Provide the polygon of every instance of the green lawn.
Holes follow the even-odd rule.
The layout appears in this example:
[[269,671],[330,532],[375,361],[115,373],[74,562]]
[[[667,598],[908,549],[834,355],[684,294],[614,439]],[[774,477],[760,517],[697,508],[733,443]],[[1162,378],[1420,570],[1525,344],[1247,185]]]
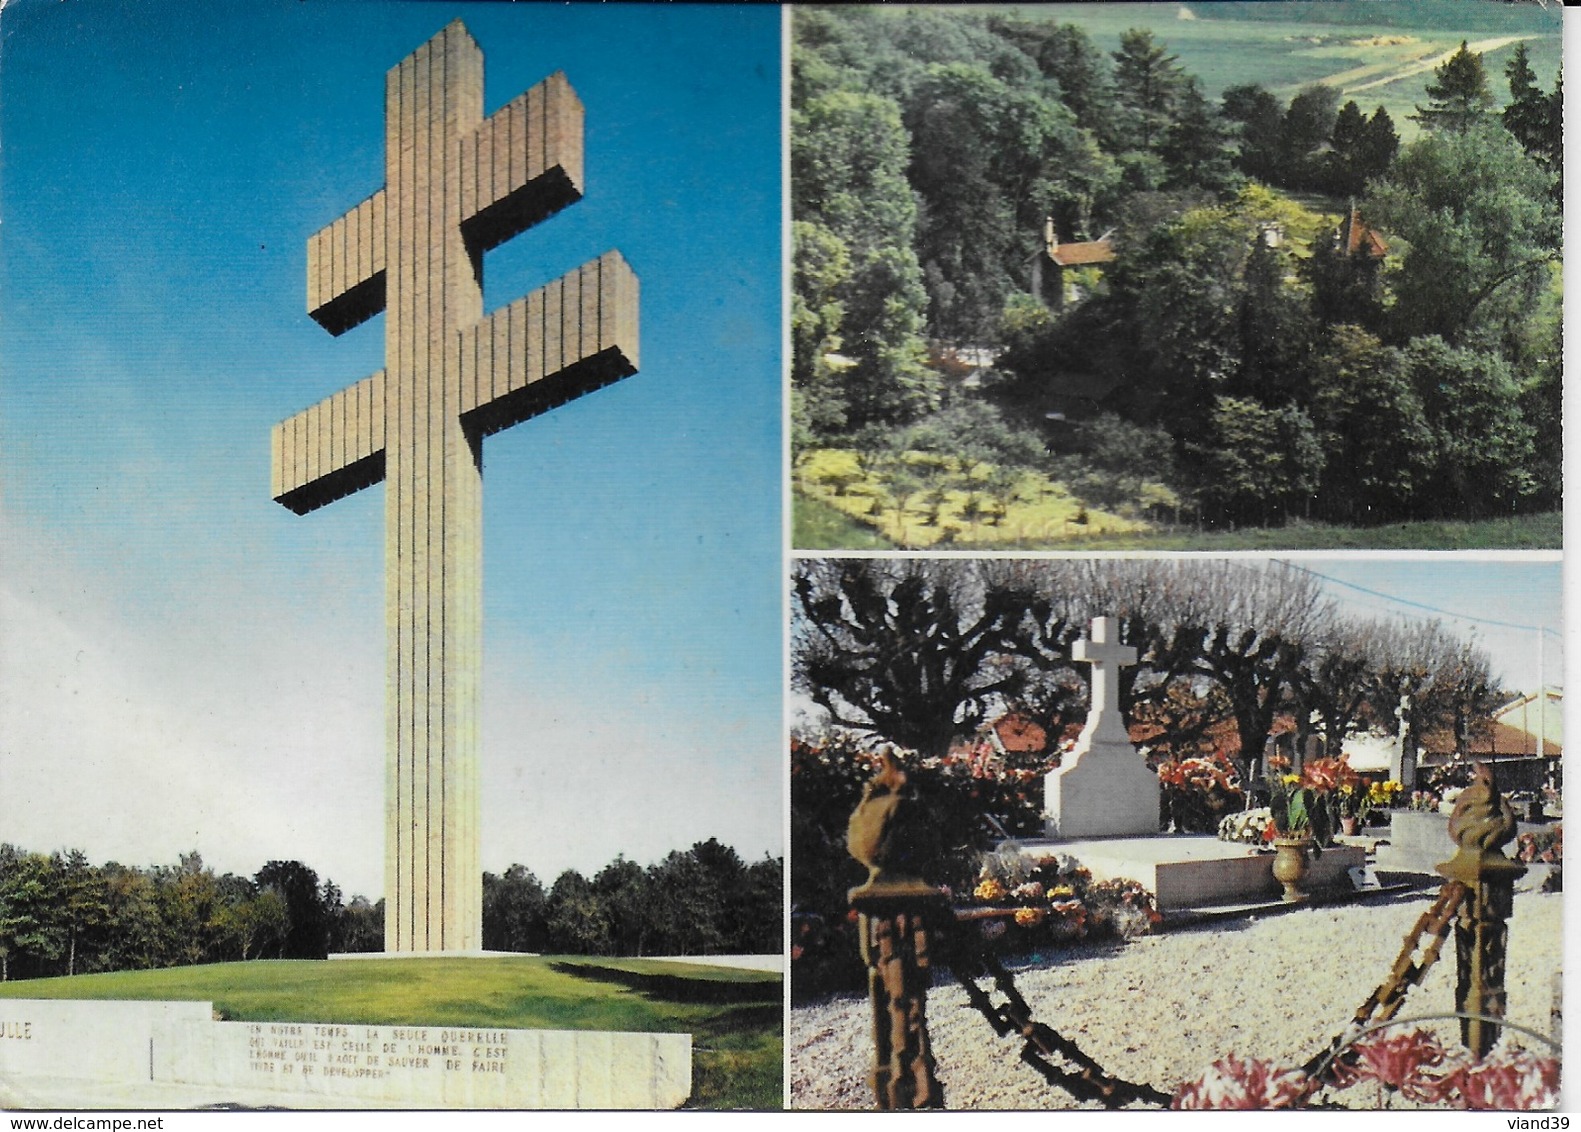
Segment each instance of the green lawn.
[[1101,550],[1186,550],[1211,551],[1311,549],[1415,549],[1440,550],[1491,549],[1559,549],[1562,544],[1562,513],[1553,512],[1508,519],[1473,521],[1425,521],[1387,524],[1373,527],[1346,527],[1296,521],[1282,528],[1245,528],[1233,531],[1160,531],[1082,539],[1074,538],[1051,544],[1020,546],[1015,549]]
[[320,1022],[691,1033],[693,1037],[693,1093],[686,1107],[713,1109],[780,1109],[782,1105],[782,981],[779,974],[647,961],[524,956],[483,958],[333,961],[260,961],[22,981],[0,985],[0,998],[208,1000],[228,1020]]
[[[1294,521],[1283,527],[1228,530],[1162,529],[1082,535],[1074,524],[1066,524],[1062,536],[1039,539],[1003,537],[1010,532],[999,528],[992,542],[975,543],[968,535],[955,538],[950,550],[1180,550],[1213,551],[1315,549],[1415,549],[1438,550],[1491,549],[1559,549],[1562,545],[1562,513],[1558,511],[1505,519],[1473,521],[1424,521],[1353,527]],[[802,550],[866,550],[891,548],[895,545],[872,528],[814,496],[798,491],[793,494],[792,546]]]
[[894,545],[871,527],[859,522],[820,500],[798,493],[793,500],[792,513],[792,546],[796,548],[817,549],[876,550],[893,549]]

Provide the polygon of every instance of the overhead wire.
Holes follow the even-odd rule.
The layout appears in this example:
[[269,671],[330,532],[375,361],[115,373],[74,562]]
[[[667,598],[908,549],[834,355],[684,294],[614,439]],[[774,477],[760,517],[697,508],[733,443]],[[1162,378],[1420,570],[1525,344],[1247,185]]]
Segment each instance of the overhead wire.
[[1485,617],[1479,617],[1442,609],[1420,602],[1376,590],[1322,573],[1286,559],[1273,559],[1282,565],[1332,584],[1362,593],[1395,604],[1462,621],[1525,631],[1541,632],[1557,638],[1561,635],[1557,630],[1548,626],[1529,625]]

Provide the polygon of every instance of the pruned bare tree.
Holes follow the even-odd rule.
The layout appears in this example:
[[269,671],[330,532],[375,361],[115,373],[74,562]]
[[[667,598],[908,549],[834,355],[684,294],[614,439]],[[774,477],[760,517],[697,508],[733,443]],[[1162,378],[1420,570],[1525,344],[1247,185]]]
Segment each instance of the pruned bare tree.
[[944,755],[957,734],[974,729],[991,707],[1012,700],[1025,689],[1034,672],[1026,657],[1024,623],[1037,596],[1015,564],[958,560],[830,559],[798,563],[793,576],[793,682],[842,726],[874,734],[928,756]]

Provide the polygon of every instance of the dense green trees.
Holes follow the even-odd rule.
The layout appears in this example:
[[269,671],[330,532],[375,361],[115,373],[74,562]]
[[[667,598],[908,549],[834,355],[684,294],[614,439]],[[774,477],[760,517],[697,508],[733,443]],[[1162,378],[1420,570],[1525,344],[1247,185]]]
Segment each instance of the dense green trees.
[[[836,361],[826,355],[802,356],[795,371],[802,420],[844,428],[911,419],[936,404],[937,379],[924,365],[921,270],[914,246],[916,204],[904,176],[909,146],[895,102],[878,95],[837,91],[810,101],[792,115],[792,177],[795,214],[804,222],[796,235],[798,248],[812,252],[820,261],[803,276],[816,284],[806,308],[819,314],[814,344],[839,340],[843,356]],[[844,373],[839,385],[816,378],[837,365]]]
[[1165,46],[1156,42],[1150,29],[1133,28],[1121,34],[1119,50],[1113,53],[1116,102],[1125,119],[1125,128],[1132,148],[1147,152],[1162,143],[1170,127],[1178,101],[1187,86],[1187,77],[1176,56],[1169,54]]
[[43,855],[0,844],[0,979],[155,967],[258,958],[321,958],[331,949],[365,950],[382,948],[382,908],[358,898],[345,908],[338,888],[298,861],[271,861],[252,878],[215,874],[196,852],[181,855],[178,865],[136,869],[113,862],[95,868],[79,849]]
[[1395,341],[1434,334],[1456,344],[1478,342],[1506,352],[1552,278],[1550,267],[1560,256],[1560,216],[1551,199],[1546,174],[1511,134],[1489,119],[1459,131],[1429,134],[1407,147],[1368,199],[1368,219],[1395,235],[1404,248],[1391,257],[1387,281],[1393,300],[1386,322]]
[[[79,850],[42,855],[0,842],[0,980],[267,958],[315,959],[329,952],[382,951],[384,904],[357,896],[344,903],[339,887],[299,861],[270,861],[252,878],[215,873],[196,852],[182,855],[177,865],[137,869],[111,862],[95,868]],[[781,944],[781,863],[770,857],[748,865],[731,849],[710,838],[645,869],[620,857],[589,880],[572,870],[562,875],[548,893],[527,868],[514,864],[501,875],[483,874],[483,945],[494,950],[622,955],[778,952]]]
[[1563,107],[1562,72],[1556,79],[1554,90],[1545,94],[1539,87],[1524,43],[1519,43],[1505,68],[1511,100],[1502,113],[1503,125],[1552,178],[1552,196],[1556,203],[1562,204]]
[[562,873],[547,892],[527,868],[514,864],[502,876],[484,873],[484,946],[499,950],[623,956],[775,953],[781,948],[782,862],[768,858],[748,865],[730,848],[711,838],[684,852],[676,850],[646,869],[620,856],[590,879],[573,869]]
[[[1106,53],[1077,25],[994,13],[800,9],[793,15],[791,196],[793,213],[792,406],[795,448],[848,447],[897,470],[889,495],[920,499],[928,465],[901,458],[909,450],[981,462],[1007,483],[1021,467],[1058,479],[1084,501],[1132,516],[1185,515],[1203,524],[1279,524],[1293,517],[1353,523],[1508,514],[1555,507],[1559,493],[1558,364],[1560,85],[1543,92],[1523,49],[1505,67],[1511,102],[1497,111],[1481,58],[1464,46],[1437,69],[1419,117],[1423,134],[1404,146],[1388,113],[1312,84],[1283,99],[1252,83],[1229,87],[1215,104],[1153,31],[1132,28]],[[1060,247],[1106,235],[1113,253],[1067,267],[1043,257],[1045,227]],[[1105,431],[1149,436],[1147,468],[1116,466]]]

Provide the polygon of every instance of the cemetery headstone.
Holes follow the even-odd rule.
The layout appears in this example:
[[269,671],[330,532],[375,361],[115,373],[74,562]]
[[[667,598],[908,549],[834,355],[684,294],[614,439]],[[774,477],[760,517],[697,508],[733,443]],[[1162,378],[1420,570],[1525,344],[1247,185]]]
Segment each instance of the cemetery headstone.
[[1397,737],[1391,753],[1389,773],[1390,780],[1401,782],[1408,791],[1415,788],[1416,770],[1416,754],[1409,725],[1410,697],[1403,697],[1395,712],[1397,719]]
[[1118,642],[1118,621],[1107,616],[1092,620],[1089,637],[1074,643],[1072,659],[1092,665],[1091,702],[1088,718],[1073,750],[1045,778],[1045,830],[1051,838],[1120,837],[1157,834],[1159,827],[1160,782],[1131,742],[1119,704],[1119,668],[1137,663],[1137,650]]

